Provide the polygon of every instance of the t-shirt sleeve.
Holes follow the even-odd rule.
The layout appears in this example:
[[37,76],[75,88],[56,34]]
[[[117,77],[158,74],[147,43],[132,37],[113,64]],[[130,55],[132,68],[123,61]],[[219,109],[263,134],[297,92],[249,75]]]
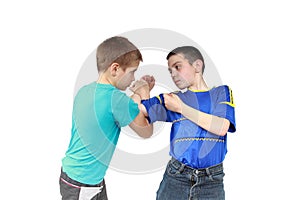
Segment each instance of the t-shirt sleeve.
[[235,114],[235,105],[233,99],[233,95],[231,89],[227,86],[222,86],[217,89],[216,99],[215,106],[212,112],[213,115],[224,118],[228,119],[230,122],[229,132],[234,132],[236,131]]
[[148,119],[149,123],[153,123],[157,121],[161,121],[168,122],[169,120],[169,116],[168,111],[165,106],[164,103],[163,93],[159,95],[146,100],[142,100],[141,102],[145,107],[147,111],[148,115]]
[[137,104],[129,97],[125,94],[120,91],[115,91],[112,96],[112,102],[111,100],[112,105],[111,105],[114,118],[117,124],[121,127],[123,127],[129,125],[136,117],[139,113],[140,112]]

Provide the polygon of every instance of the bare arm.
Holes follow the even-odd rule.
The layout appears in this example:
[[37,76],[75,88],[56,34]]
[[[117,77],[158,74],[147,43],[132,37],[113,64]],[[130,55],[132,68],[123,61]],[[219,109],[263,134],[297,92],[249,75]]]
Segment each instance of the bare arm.
[[[141,100],[150,98],[150,92],[153,88],[155,84],[155,79],[154,77],[149,75],[144,75],[140,80],[136,81],[130,89],[135,94],[139,95]],[[135,102],[139,104],[139,108],[142,113],[143,113],[145,117],[148,117],[148,114],[146,109],[144,105],[139,102],[141,101],[137,99],[137,95],[136,97],[133,97],[136,99]],[[148,87],[147,85],[148,83]]]
[[147,113],[145,107],[141,104],[141,100],[150,98],[150,92],[149,85],[144,81],[137,81],[134,86],[139,88],[134,88],[135,90],[132,89],[135,93],[130,97],[138,104],[140,111],[139,113],[132,123],[129,124],[130,128],[134,130],[140,137],[147,138],[151,137],[153,133],[153,125],[148,123],[148,121],[146,117],[147,116],[146,113]]
[[226,135],[227,132],[229,128],[230,124],[229,120],[220,117],[205,113],[201,111],[195,109],[183,103],[180,98],[176,95],[172,94],[164,94],[165,105],[169,110],[180,113],[188,119],[195,123],[204,129],[208,131],[217,135],[222,136]]
[[129,124],[130,128],[136,132],[140,137],[144,138],[148,138],[152,136],[153,134],[153,125],[148,123],[148,120],[147,120],[142,112],[140,112],[137,116],[132,123]]

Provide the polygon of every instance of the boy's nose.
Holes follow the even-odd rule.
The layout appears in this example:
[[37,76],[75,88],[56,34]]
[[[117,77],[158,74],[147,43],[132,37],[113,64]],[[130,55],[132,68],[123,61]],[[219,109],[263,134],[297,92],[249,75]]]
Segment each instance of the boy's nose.
[[172,77],[175,77],[177,74],[176,70],[172,69],[171,74]]

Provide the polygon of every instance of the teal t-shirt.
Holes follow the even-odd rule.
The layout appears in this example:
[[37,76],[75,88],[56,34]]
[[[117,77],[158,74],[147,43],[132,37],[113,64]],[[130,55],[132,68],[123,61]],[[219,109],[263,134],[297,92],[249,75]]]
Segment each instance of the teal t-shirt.
[[103,179],[112,157],[118,140],[121,128],[130,124],[139,113],[138,105],[130,98],[125,94],[113,86],[108,84],[99,84],[94,82],[81,88],[78,92],[74,100],[72,119],[72,123],[71,138],[69,146],[65,156],[62,160],[62,167],[64,172],[71,178],[81,183],[94,185],[100,183]]

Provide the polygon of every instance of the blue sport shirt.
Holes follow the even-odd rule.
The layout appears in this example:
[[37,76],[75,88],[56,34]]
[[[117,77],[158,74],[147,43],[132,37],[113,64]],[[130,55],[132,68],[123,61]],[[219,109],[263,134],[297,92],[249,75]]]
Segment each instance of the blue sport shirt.
[[[227,152],[227,134],[224,136],[218,136],[212,133],[211,133],[197,125],[180,114],[166,109],[164,102],[163,94],[146,100],[142,100],[142,104],[146,107],[148,114],[148,119],[151,124],[157,121],[171,122],[172,124],[170,136],[170,155],[179,161],[191,167],[199,169],[209,167],[221,163],[224,159]],[[200,111],[220,117],[228,119],[230,122],[229,132],[235,132],[236,128],[235,121],[235,114],[233,98],[231,89],[227,86],[223,85],[207,91],[196,91],[188,90],[185,92],[176,92],[175,94],[186,104]]]

